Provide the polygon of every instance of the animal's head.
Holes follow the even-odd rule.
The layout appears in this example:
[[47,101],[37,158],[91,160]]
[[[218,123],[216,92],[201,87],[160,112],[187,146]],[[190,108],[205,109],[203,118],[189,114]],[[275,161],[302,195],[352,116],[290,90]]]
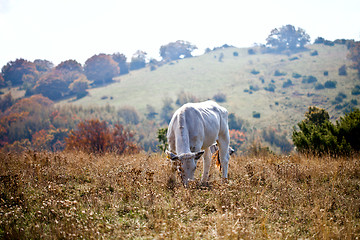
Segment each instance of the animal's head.
[[176,165],[179,172],[184,186],[187,187],[188,183],[189,180],[193,180],[194,179],[194,175],[196,168],[197,162],[204,153],[204,151],[200,151],[195,153],[186,153],[178,155],[168,151],[166,151],[167,157]]

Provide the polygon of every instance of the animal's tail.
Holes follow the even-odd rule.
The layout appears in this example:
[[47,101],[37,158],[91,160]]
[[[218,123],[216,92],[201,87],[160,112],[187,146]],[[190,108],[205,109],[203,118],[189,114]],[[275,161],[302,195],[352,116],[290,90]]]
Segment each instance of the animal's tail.
[[219,148],[214,154],[213,152],[212,159],[213,161],[214,159],[216,167],[218,167],[220,170],[221,172],[221,165],[220,161]]

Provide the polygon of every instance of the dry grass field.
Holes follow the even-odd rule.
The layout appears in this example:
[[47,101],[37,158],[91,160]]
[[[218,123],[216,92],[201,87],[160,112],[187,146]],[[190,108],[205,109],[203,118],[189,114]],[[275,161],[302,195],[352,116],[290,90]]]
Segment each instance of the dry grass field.
[[[217,169],[213,169],[208,186],[202,186],[196,183],[186,190],[178,183],[169,182],[169,167],[164,157],[158,154],[126,156],[112,155],[92,155],[76,152],[51,153],[47,152],[28,152],[21,154],[0,154],[0,239],[7,239],[356,239],[360,237],[360,161],[358,157],[346,159],[307,157],[295,155],[279,156],[233,157],[230,164],[229,181],[222,184]],[[201,167],[200,162],[195,176],[200,179]]]

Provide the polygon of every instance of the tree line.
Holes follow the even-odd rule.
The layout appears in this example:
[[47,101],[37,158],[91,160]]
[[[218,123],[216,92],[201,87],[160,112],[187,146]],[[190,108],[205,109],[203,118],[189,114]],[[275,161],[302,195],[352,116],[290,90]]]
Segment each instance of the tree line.
[[[40,94],[54,101],[74,96],[78,98],[85,97],[89,88],[111,83],[114,77],[120,75],[129,73],[129,71],[140,69],[149,65],[152,71],[159,66],[170,61],[192,57],[192,53],[197,47],[189,42],[179,40],[161,46],[159,52],[162,59],[160,62],[154,59],[147,60],[147,53],[139,50],[132,57],[130,62],[128,62],[126,56],[120,53],[108,54],[98,54],[91,57],[82,65],[75,60],[66,60],[55,66],[51,61],[38,59],[33,62],[21,58],[9,62],[1,68],[0,81],[0,88],[14,86],[21,86],[26,92],[26,97],[36,94]],[[295,27],[291,25],[286,25],[279,28],[274,28],[266,39],[265,52],[269,53],[273,52],[280,53],[288,53],[304,50],[306,44],[310,43],[310,37],[304,29]],[[314,43],[319,44],[332,45],[336,43],[345,44],[348,46],[349,50],[348,58],[353,61],[352,67],[356,69],[360,72],[360,43],[352,40],[337,40],[333,42],[326,40],[319,36]]]
[[[52,100],[59,100],[67,97],[74,96],[78,98],[84,97],[87,93],[88,88],[107,84],[113,82],[113,77],[129,73],[129,71],[140,69],[145,67],[147,63],[147,53],[139,50],[132,57],[130,62],[127,62],[126,56],[120,53],[108,54],[98,54],[91,57],[82,65],[75,60],[66,60],[55,66],[51,61],[38,59],[33,62],[21,58],[9,62],[1,68],[0,81],[0,88],[19,86],[26,91],[26,97],[37,94],[40,94]],[[177,41],[160,47],[160,54],[163,62],[171,61],[182,58],[192,57],[191,52],[197,47],[185,41]],[[151,59],[150,64],[160,64],[157,60]]]

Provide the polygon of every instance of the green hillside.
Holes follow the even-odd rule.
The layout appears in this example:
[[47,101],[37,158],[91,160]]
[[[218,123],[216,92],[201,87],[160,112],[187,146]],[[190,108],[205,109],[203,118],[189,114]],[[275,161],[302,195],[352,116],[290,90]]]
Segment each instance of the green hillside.
[[[345,108],[360,103],[359,95],[355,96],[350,93],[360,81],[356,72],[348,67],[346,76],[339,76],[339,68],[344,65],[348,66],[352,63],[346,58],[348,51],[345,45],[326,46],[322,45],[310,45],[306,51],[290,55],[270,54],[261,54],[260,49],[254,48],[256,54],[250,55],[247,48],[231,48],[221,49],[196,57],[175,61],[160,67],[153,71],[147,68],[116,78],[116,83],[102,87],[89,90],[90,95],[76,101],[64,101],[59,104],[69,103],[89,106],[109,104],[116,107],[127,106],[134,106],[139,112],[144,113],[147,104],[152,105],[159,113],[163,103],[163,99],[169,97],[176,101],[180,92],[190,93],[202,100],[211,99],[216,93],[224,93],[228,99],[222,105],[228,108],[229,112],[235,113],[239,117],[249,121],[256,128],[271,126],[285,130],[291,130],[293,126],[303,118],[308,106],[315,105],[326,109],[333,118],[333,120],[342,115]],[[336,81],[336,88],[315,89],[316,83],[324,86],[327,81]],[[310,83],[303,83],[304,76],[314,76],[318,82]],[[253,118],[253,112],[260,113],[260,118]],[[293,83],[289,86],[284,86],[285,81],[290,84],[289,80]],[[276,70],[283,76],[274,76]],[[313,54],[316,50],[318,55]]]

